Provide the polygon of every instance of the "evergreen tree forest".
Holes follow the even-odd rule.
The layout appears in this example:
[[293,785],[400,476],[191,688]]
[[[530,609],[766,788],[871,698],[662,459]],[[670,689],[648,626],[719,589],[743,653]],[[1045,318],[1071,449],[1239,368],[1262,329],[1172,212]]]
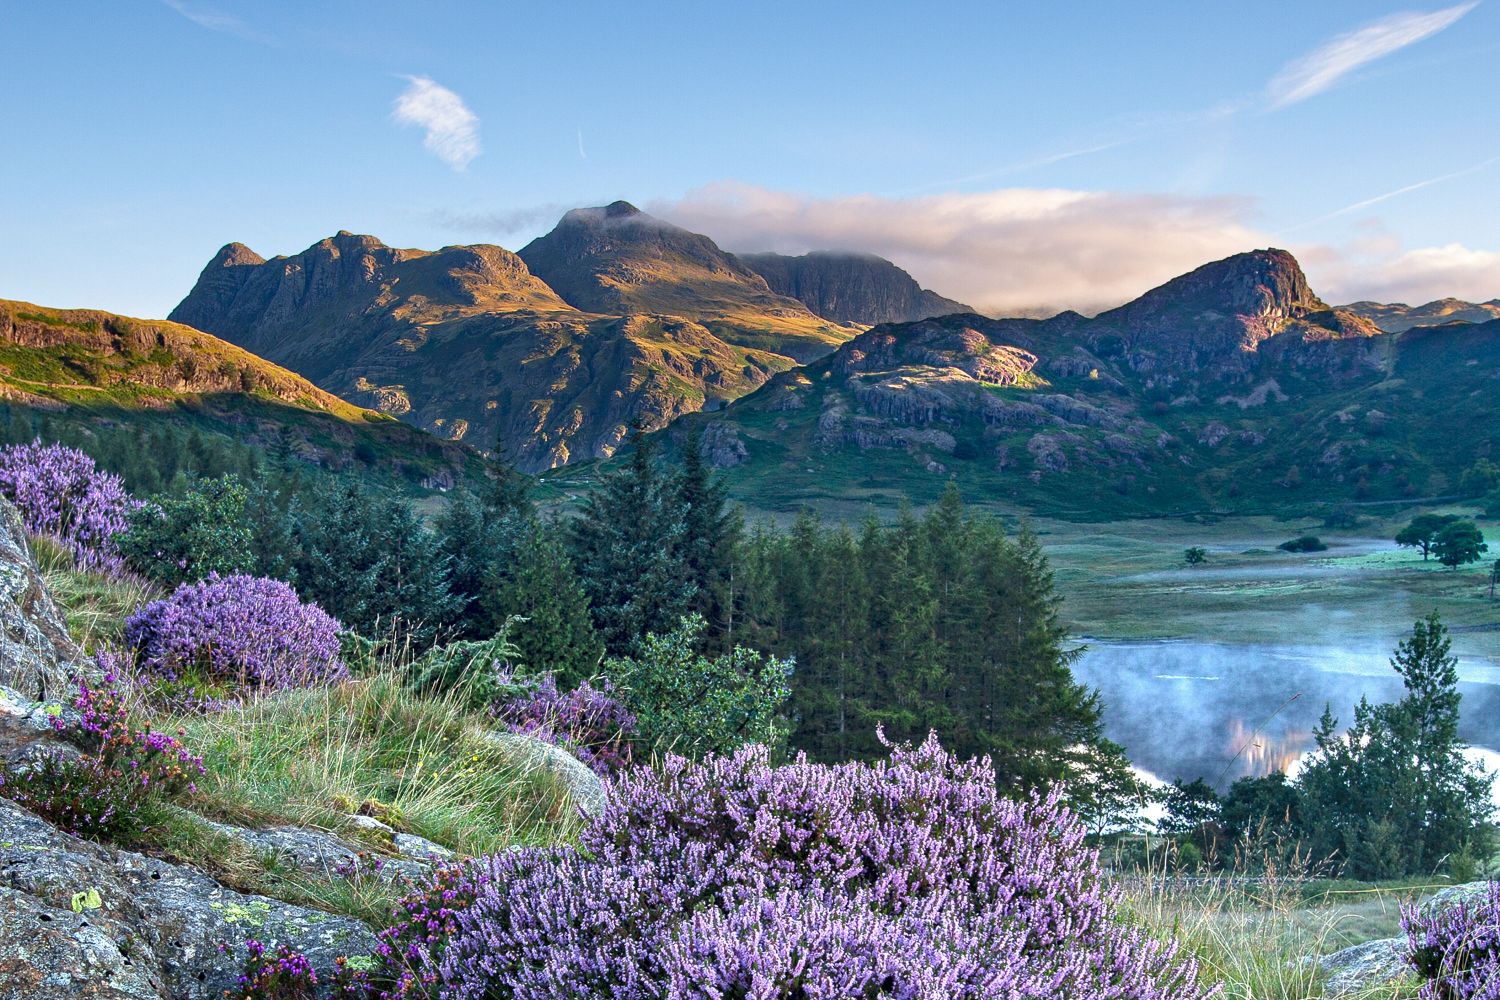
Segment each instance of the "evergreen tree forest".
[[[990,756],[1006,786],[1020,791],[1061,780],[1125,775],[1123,756],[1102,737],[1097,697],[1072,678],[1050,572],[1035,536],[967,508],[955,487],[924,514],[907,510],[891,523],[826,524],[806,511],[788,526],[746,524],[690,440],[669,463],[653,437],[634,432],[622,461],[604,473],[577,510],[562,515],[537,508],[525,477],[499,464],[479,490],[454,489],[443,506],[425,518],[401,495],[195,434],[163,431],[159,440],[127,433],[118,449],[103,448],[99,464],[120,472],[147,503],[123,541],[127,551],[153,552],[165,583],[221,572],[252,572],[281,578],[367,639],[420,651],[455,640],[486,641],[504,632],[518,661],[572,686],[598,675],[611,663],[648,664],[670,638],[674,672],[753,661],[788,665],[790,696],[778,711],[790,747],[820,761],[869,760],[886,754],[882,741],[918,741],[934,730],[956,753]],[[196,531],[194,515],[236,531]]]

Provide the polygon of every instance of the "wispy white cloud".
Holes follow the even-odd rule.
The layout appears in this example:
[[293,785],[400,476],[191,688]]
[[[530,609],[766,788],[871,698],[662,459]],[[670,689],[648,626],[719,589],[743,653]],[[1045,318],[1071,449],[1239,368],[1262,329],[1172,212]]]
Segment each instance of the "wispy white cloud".
[[587,154],[585,150],[581,127],[577,131],[577,147],[580,160],[587,160]]
[[423,76],[408,76],[409,85],[395,100],[392,113],[393,120],[404,125],[415,125],[425,129],[424,146],[455,170],[462,171],[481,151],[478,128],[479,119],[456,93]]
[[1287,65],[1272,79],[1267,88],[1267,97],[1273,108],[1286,107],[1322,93],[1343,77],[1362,66],[1429,37],[1451,26],[1479,4],[1476,0],[1429,12],[1410,12],[1394,14],[1351,32],[1338,36],[1323,46]]
[[215,7],[193,0],[162,0],[164,5],[198,26],[209,30],[233,34],[249,40],[261,42],[271,42],[270,38],[250,26],[236,15]]
[[1495,156],[1464,168],[1405,185],[1378,195],[1361,200],[1318,217],[1282,230],[1281,233],[1289,233],[1305,229],[1342,216],[1354,213],[1401,196],[1474,173],[1500,163],[1500,156]]

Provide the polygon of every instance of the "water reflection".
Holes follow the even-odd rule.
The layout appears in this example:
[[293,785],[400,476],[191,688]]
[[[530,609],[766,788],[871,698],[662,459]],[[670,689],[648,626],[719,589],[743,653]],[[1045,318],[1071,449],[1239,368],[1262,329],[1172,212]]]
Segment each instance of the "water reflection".
[[[1352,721],[1353,707],[1362,695],[1373,702],[1397,700],[1403,693],[1399,679],[1389,664],[1389,650],[1280,646],[1232,646],[1195,642],[1117,643],[1092,642],[1074,667],[1077,678],[1102,692],[1106,735],[1123,745],[1137,766],[1164,779],[1202,777],[1221,789],[1238,778],[1290,770],[1314,744],[1312,735],[1326,704],[1344,726]],[[1482,658],[1460,657],[1461,737],[1476,747],[1500,751],[1500,664]]]

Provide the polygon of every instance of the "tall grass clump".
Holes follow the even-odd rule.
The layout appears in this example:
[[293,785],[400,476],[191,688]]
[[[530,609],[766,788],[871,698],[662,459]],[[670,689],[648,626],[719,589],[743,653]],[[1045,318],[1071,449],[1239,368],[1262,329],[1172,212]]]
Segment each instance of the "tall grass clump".
[[[1224,871],[1212,873],[1205,867],[1181,864],[1173,849],[1157,854],[1149,866],[1119,877],[1123,917],[1164,940],[1173,940],[1198,963],[1203,981],[1219,984],[1222,1000],[1321,1000],[1327,994],[1319,960],[1344,948],[1377,937],[1389,937],[1399,921],[1399,896],[1372,888],[1335,894],[1320,888],[1322,869],[1293,844],[1260,844],[1252,855],[1242,849]],[[1399,986],[1383,984],[1344,996],[1342,1000],[1391,1000],[1410,995]]]
[[483,738],[490,721],[453,693],[414,694],[400,670],[391,667],[329,687],[287,688],[234,704],[215,714],[186,712],[164,723],[181,727],[207,761],[207,774],[199,780],[201,807],[227,820],[252,825],[287,823],[339,829],[360,806],[379,812],[388,823],[466,854],[480,854],[520,843],[549,843],[570,835],[578,825],[576,809],[558,778],[534,765],[517,765],[506,751]]

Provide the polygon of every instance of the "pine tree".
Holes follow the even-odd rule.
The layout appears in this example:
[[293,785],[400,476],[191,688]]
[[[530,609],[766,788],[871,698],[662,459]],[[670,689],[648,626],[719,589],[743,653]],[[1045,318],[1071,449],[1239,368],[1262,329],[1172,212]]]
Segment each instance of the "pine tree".
[[603,645],[593,625],[586,596],[563,546],[560,527],[531,517],[520,523],[523,529],[502,572],[498,565],[491,571],[498,575],[486,592],[485,602],[488,619],[502,624],[512,617],[524,618],[509,631],[519,661],[531,669],[554,671],[563,687],[575,687],[595,673],[603,655]]
[[740,520],[728,507],[727,491],[702,458],[702,429],[694,427],[684,445],[681,460],[673,485],[684,522],[683,562],[696,591],[691,607],[708,622],[704,641],[711,647],[724,649],[731,645],[735,610],[731,583],[734,563],[740,538]]
[[597,629],[610,655],[627,655],[647,633],[669,634],[690,610],[697,591],[685,558],[686,527],[680,501],[654,467],[655,441],[637,429],[631,434],[629,460],[625,467],[605,475],[598,488],[587,497],[582,515],[573,522],[574,561],[589,598]]
[[460,488],[451,495],[447,506],[434,520],[434,530],[438,538],[441,551],[448,561],[450,590],[462,604],[463,635],[468,638],[487,638],[494,631],[486,629],[478,620],[482,617],[478,604],[486,588],[486,583],[495,570],[496,532],[485,507],[476,496],[467,490]]

